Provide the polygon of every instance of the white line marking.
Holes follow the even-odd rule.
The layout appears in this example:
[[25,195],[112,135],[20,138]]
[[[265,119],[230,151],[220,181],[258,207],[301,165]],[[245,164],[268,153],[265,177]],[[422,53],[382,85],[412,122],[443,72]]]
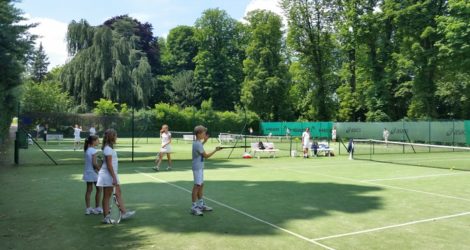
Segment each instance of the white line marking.
[[450,173],[446,174],[435,174],[416,176],[411,176],[401,177],[389,178],[373,179],[365,180],[361,180],[361,182],[373,182],[380,181],[397,180],[401,180],[414,179],[418,179],[431,177],[450,176],[457,175],[461,175],[470,174],[470,173]]
[[[324,248],[330,250],[336,250],[333,248],[329,247],[314,240],[308,238],[299,234],[293,232],[276,225],[256,217],[240,210],[232,207],[221,202],[211,199],[206,196],[204,196],[205,199],[224,207],[241,214],[260,222],[266,224],[279,230],[283,231],[296,237],[304,240]],[[136,170],[133,170],[136,172],[165,184],[167,184],[188,193],[192,193],[192,191],[190,190],[175,184],[166,181]]]
[[470,202],[470,199],[465,199],[465,198],[447,195],[429,192],[413,189],[404,188],[400,187],[383,184],[382,183],[372,182],[362,181],[354,179],[342,177],[328,175],[324,174],[314,173],[314,174],[327,177],[339,179],[356,182],[365,183],[366,183],[379,186],[386,187],[393,189],[403,190],[413,192],[425,194],[435,196],[453,199],[466,201]]
[[393,225],[383,227],[375,228],[364,230],[353,232],[322,237],[313,239],[311,240],[317,241],[336,238],[367,233],[383,230],[393,228],[401,227],[411,225],[428,222],[446,219],[463,216],[470,215],[470,212],[464,212],[462,213],[456,214],[438,217],[420,220],[404,223]]

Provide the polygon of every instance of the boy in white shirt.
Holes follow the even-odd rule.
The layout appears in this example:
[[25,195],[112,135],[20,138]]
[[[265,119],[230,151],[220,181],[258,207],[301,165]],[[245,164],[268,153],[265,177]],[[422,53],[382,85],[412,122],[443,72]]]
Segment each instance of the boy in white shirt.
[[306,128],[302,135],[302,139],[303,155],[304,158],[308,158],[308,152],[310,140],[310,135],[309,128]]

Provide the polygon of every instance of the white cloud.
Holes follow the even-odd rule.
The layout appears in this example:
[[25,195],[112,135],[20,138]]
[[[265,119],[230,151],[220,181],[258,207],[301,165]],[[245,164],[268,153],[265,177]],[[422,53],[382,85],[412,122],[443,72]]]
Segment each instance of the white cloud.
[[279,5],[279,0],[251,0],[245,9],[244,17],[245,16],[251,11],[258,9],[262,9],[271,11],[281,16],[283,19],[284,26],[287,27],[287,20],[284,15],[283,11]]
[[65,40],[67,29],[68,24],[50,18],[38,17],[31,17],[29,14],[24,17],[28,19],[27,23],[37,23],[37,27],[30,29],[30,33],[38,36],[38,39],[36,41],[36,48],[42,42],[43,47],[49,59],[50,64],[49,66],[49,70],[54,67],[64,64],[68,58],[66,46],[66,40]]

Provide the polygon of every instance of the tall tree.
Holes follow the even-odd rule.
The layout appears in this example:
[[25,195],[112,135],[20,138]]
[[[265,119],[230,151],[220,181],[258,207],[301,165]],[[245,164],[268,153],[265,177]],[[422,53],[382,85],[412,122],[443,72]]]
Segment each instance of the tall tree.
[[196,22],[196,36],[199,50],[197,55],[194,59],[196,65],[194,75],[196,83],[202,91],[202,95],[203,99],[207,99],[212,98],[214,110],[233,110],[235,104],[239,101],[241,84],[243,81],[242,63],[244,58],[244,44],[245,42],[242,25],[234,19],[228,16],[225,11],[217,9],[207,9],[203,14]]
[[8,0],[4,0],[0,2],[0,80],[0,113],[2,118],[0,120],[0,144],[3,144],[6,137],[18,104],[19,98],[19,87],[23,82],[21,76],[25,69],[28,56],[32,51],[35,37],[28,33],[28,30],[35,25],[26,25],[20,23],[26,20],[22,15],[22,11],[16,8],[13,4],[16,1]]
[[436,93],[441,109],[440,115],[444,118],[468,119],[470,116],[470,73],[468,69],[470,68],[470,21],[470,2],[463,0],[448,0],[448,11],[443,15],[437,17],[438,27],[437,31],[441,37],[437,44],[440,59],[439,68],[440,76],[437,82],[437,88]]
[[31,76],[34,82],[40,83],[44,80],[48,72],[48,67],[49,63],[48,58],[43,48],[42,42],[41,42],[38,49],[34,51],[32,58],[31,71]]
[[272,12],[263,10],[257,10],[249,13],[245,18],[249,23],[249,42],[246,51],[246,58],[244,61],[244,67],[245,79],[243,83],[242,90],[241,100],[249,109],[255,111],[264,120],[285,120],[289,118],[290,105],[288,102],[289,83],[287,75],[287,66],[281,53],[282,45],[282,22],[281,17]]
[[439,113],[439,106],[436,101],[435,93],[436,89],[438,53],[438,49],[436,44],[440,39],[440,35],[437,31],[437,17],[445,14],[447,1],[443,0],[430,1],[428,0],[421,0],[417,1],[405,1],[399,2],[389,1],[386,7],[391,8],[395,15],[394,21],[397,26],[397,38],[400,43],[400,52],[394,56],[403,63],[403,70],[408,71],[411,78],[411,87],[408,83],[399,87],[411,89],[413,95],[406,115],[411,118],[437,118]]
[[335,47],[332,35],[334,31],[334,18],[336,11],[336,6],[332,1],[320,0],[282,0],[281,5],[288,19],[289,28],[288,37],[288,42],[290,46],[296,53],[298,65],[304,70],[295,71],[303,74],[301,81],[296,83],[305,85],[297,89],[304,89],[300,101],[300,112],[303,119],[316,120],[329,120],[335,117],[335,102],[333,99],[337,83],[334,73],[335,69],[334,53]]
[[128,103],[137,107],[147,106],[155,88],[155,82],[153,78],[153,72],[160,71],[154,67],[161,67],[157,39],[153,37],[150,24],[143,24],[138,21],[127,16],[118,16],[107,21],[101,26],[93,27],[83,20],[78,23],[74,21],[69,25],[67,38],[69,53],[74,56],[71,62],[64,66],[62,80],[70,94],[75,97],[77,102],[81,104],[84,110],[90,110],[95,100],[105,97],[120,103]]
[[195,31],[194,27],[186,26],[178,26],[170,30],[166,41],[170,56],[170,65],[172,73],[176,73],[185,70],[189,70],[193,71],[195,69],[195,65],[193,60],[196,55],[198,50],[195,35]]

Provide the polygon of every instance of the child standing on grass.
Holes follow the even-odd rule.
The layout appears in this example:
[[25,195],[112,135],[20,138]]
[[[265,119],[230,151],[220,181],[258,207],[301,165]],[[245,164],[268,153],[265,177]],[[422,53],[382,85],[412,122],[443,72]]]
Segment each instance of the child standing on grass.
[[82,130],[82,127],[77,124],[76,123],[74,128],[73,126],[74,132],[74,151],[80,147],[80,143],[81,139],[80,134]]
[[212,211],[212,208],[208,206],[204,203],[203,197],[204,177],[203,179],[204,162],[204,158],[208,158],[221,149],[220,147],[216,147],[214,151],[210,153],[206,153],[203,146],[208,140],[207,130],[204,126],[200,125],[195,127],[194,131],[196,138],[193,142],[192,151],[192,168],[194,181],[194,185],[192,191],[192,204],[191,213],[194,215],[202,216],[204,211]]
[[160,170],[160,165],[162,161],[163,155],[166,154],[167,156],[168,161],[168,165],[167,170],[171,170],[172,166],[171,155],[170,157],[171,151],[171,132],[170,134],[168,125],[164,124],[161,129],[160,131],[161,145],[162,145],[159,153],[155,162],[156,166],[153,168],[156,172]]
[[124,203],[122,199],[122,193],[120,187],[120,183],[118,175],[118,159],[116,151],[115,152],[114,147],[115,143],[116,145],[117,135],[116,131],[112,129],[107,129],[104,135],[102,149],[105,158],[102,166],[98,174],[97,187],[103,187],[104,192],[103,199],[103,212],[104,216],[103,223],[108,224],[114,224],[109,215],[110,211],[110,206],[109,202],[113,192],[113,188],[114,188],[117,200],[119,204],[122,215],[122,219],[126,219],[129,218],[135,214],[135,211],[127,211],[125,207]]
[[84,170],[83,179],[86,183],[86,189],[85,198],[86,208],[85,213],[86,215],[93,214],[102,214],[103,212],[102,208],[99,205],[101,193],[102,188],[96,187],[95,202],[95,208],[90,208],[90,198],[93,188],[96,184],[98,177],[97,173],[101,167],[101,164],[97,162],[97,151],[95,147],[99,144],[99,138],[93,135],[88,137],[85,141],[84,147],[85,155],[85,165]]

